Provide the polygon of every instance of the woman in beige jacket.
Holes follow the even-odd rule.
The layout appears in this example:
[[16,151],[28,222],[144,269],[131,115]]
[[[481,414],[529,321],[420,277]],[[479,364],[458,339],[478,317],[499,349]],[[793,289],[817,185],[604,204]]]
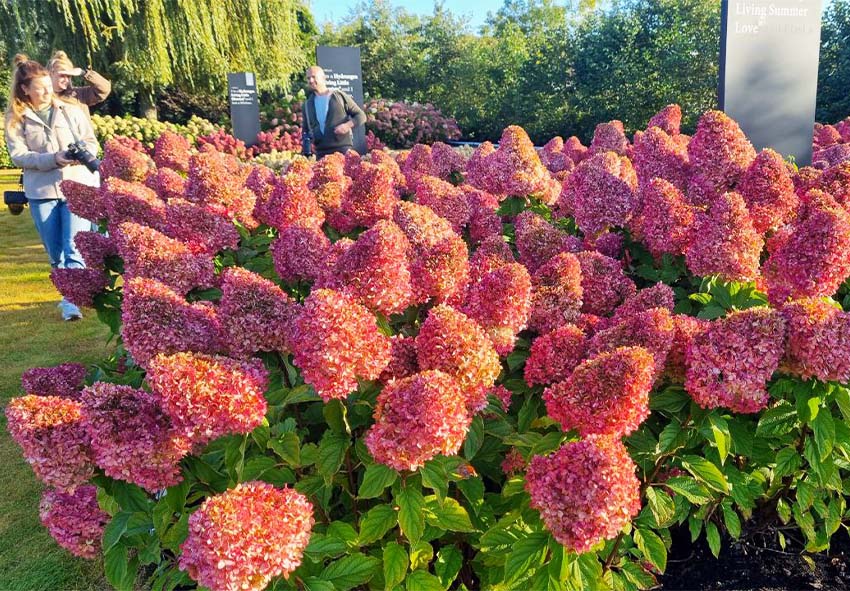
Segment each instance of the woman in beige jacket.
[[[23,184],[35,225],[49,258],[52,267],[67,268],[84,267],[84,262],[74,242],[76,232],[90,229],[92,223],[70,212],[60,186],[61,180],[73,180],[94,186],[98,184],[97,176],[66,153],[76,134],[90,153],[97,154],[99,148],[89,117],[75,104],[55,97],[49,72],[42,65],[19,54],[15,56],[13,64],[13,84],[5,121],[6,139],[9,155],[14,164],[23,169]],[[79,309],[63,299],[60,305],[63,317],[68,320],[82,317]]]

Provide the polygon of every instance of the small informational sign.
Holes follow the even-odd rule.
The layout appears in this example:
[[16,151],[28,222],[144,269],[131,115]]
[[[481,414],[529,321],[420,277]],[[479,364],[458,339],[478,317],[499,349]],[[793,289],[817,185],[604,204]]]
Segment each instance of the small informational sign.
[[812,137],[815,114],[822,8],[822,0],[722,0],[722,23],[720,77],[720,107],[728,115],[736,120],[758,150],[769,146],[784,156],[793,156],[799,166],[810,164],[812,155]]
[[254,145],[257,141],[257,135],[260,131],[259,105],[255,74],[247,72],[227,73],[229,92],[229,98],[233,135],[244,142],[249,147]]
[[[357,104],[363,109],[364,103],[360,51],[359,47],[343,47],[317,46],[317,63],[325,72],[327,86],[332,89],[341,91],[352,96]],[[353,131],[354,148],[361,154],[366,154],[365,126],[357,126]]]

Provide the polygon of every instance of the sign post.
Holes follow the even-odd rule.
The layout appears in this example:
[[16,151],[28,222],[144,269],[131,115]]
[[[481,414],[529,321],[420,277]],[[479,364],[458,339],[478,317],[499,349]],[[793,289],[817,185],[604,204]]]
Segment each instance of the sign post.
[[799,166],[810,164],[812,155],[812,137],[815,115],[822,7],[822,0],[722,0],[722,21],[719,100],[721,109],[738,123],[758,150],[769,146],[784,156],[792,155]]
[[233,135],[244,142],[248,147],[253,146],[257,141],[257,135],[260,131],[259,106],[255,74],[247,72],[227,73],[229,92],[229,98]]
[[[317,46],[317,63],[325,72],[327,85],[330,89],[339,90],[352,96],[357,104],[363,109],[364,101],[360,55],[360,49],[356,47],[341,47]],[[353,139],[354,147],[361,155],[367,152],[365,137],[365,126],[358,126],[353,131]]]

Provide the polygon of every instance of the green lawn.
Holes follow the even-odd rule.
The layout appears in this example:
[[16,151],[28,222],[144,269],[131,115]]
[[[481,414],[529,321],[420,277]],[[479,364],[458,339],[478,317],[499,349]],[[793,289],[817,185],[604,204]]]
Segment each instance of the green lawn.
[[[93,311],[84,311],[84,319],[77,322],[62,322],[56,305],[61,297],[50,282],[46,255],[40,243],[28,210],[18,216],[11,216],[5,206],[0,206],[0,327],[0,359],[0,399],[4,407],[9,398],[20,395],[20,374],[29,367],[55,365],[65,361],[91,362],[108,355],[107,339],[108,330],[98,322]],[[43,487],[35,478],[16,445],[7,434],[4,415],[0,432],[0,515],[0,590],[71,590],[110,589],[104,579],[100,562],[77,559],[59,547],[38,522],[38,505]],[[9,189],[9,176],[0,171],[0,190]]]

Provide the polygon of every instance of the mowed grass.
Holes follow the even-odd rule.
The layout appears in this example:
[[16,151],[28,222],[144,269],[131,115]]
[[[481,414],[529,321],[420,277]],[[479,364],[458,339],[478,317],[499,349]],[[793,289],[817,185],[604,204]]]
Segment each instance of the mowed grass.
[[[107,345],[108,329],[97,321],[94,311],[84,309],[84,319],[76,322],[62,322],[57,306],[60,296],[49,280],[49,265],[28,210],[18,216],[11,216],[3,204],[0,208],[0,360],[0,403],[4,408],[10,398],[21,395],[20,374],[30,367],[55,365],[68,361],[90,363],[108,355],[111,348]],[[7,434],[5,412],[0,420],[0,558],[0,591],[33,591],[110,589],[103,576],[101,561],[78,560],[56,544],[39,522],[38,507],[43,487],[22,457],[20,449]],[[14,189],[17,177],[0,170],[0,190]]]

